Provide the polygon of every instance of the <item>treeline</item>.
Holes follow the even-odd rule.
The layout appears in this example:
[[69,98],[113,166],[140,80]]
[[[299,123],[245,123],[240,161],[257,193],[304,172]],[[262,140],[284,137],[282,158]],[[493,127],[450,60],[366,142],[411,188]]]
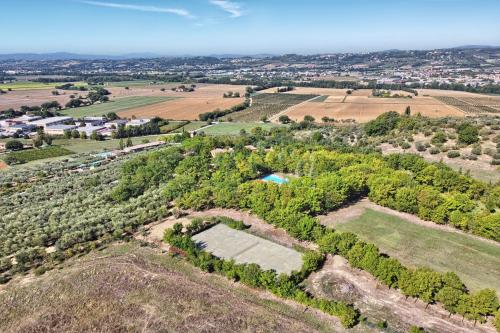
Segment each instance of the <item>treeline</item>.
[[43,117],[43,118],[56,116],[60,114],[56,111],[62,110],[62,106],[56,101],[47,102],[43,103],[39,106],[22,106],[17,110],[11,108],[0,112],[0,120],[8,119],[23,116],[29,112],[30,114]]
[[140,74],[121,75],[113,74],[96,75],[94,74],[81,74],[78,78],[78,80],[86,82],[91,85],[103,85],[109,82],[119,82],[139,80],[149,80],[153,83],[174,82],[183,82],[187,79],[184,75],[180,74],[162,75]]
[[202,121],[215,120],[222,117],[235,112],[241,111],[249,107],[251,102],[247,99],[242,103],[234,106],[228,109],[222,110],[217,109],[213,111],[200,114],[198,116],[201,122]]
[[[305,252],[303,256],[303,268],[298,272],[293,272],[289,275],[283,274],[278,275],[274,270],[263,270],[258,264],[237,264],[232,260],[227,260],[216,257],[209,253],[200,249],[191,238],[192,235],[217,223],[217,221],[209,221],[206,225],[199,220],[194,220],[191,224],[186,227],[186,232],[182,232],[183,226],[178,223],[171,229],[167,229],[164,236],[164,240],[176,248],[182,250],[189,262],[207,272],[221,274],[232,280],[240,282],[251,287],[265,289],[282,298],[294,300],[307,306],[319,309],[324,312],[338,317],[343,327],[351,327],[358,323],[359,312],[353,306],[343,302],[317,298],[304,291],[301,283],[313,272],[320,268],[324,260],[324,255],[311,251]],[[224,217],[221,222],[234,226],[241,226],[242,223]]]
[[91,89],[85,98],[77,97],[79,98],[73,98],[65,104],[65,108],[75,108],[83,106],[92,105],[98,102],[103,103],[109,101],[108,95],[112,94],[108,90],[101,87],[92,87]]
[[131,126],[119,125],[116,131],[112,131],[112,137],[115,139],[127,138],[139,136],[151,135],[160,134],[161,132],[161,126],[168,124],[167,121],[160,118],[155,117],[148,123],[137,126]]

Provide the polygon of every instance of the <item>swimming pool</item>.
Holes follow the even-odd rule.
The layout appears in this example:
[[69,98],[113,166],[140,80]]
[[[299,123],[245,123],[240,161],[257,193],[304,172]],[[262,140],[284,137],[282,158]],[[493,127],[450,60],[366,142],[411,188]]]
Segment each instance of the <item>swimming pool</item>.
[[275,183],[280,184],[288,183],[289,181],[288,179],[280,177],[280,176],[274,174],[270,174],[262,178],[262,180],[266,181],[270,181]]

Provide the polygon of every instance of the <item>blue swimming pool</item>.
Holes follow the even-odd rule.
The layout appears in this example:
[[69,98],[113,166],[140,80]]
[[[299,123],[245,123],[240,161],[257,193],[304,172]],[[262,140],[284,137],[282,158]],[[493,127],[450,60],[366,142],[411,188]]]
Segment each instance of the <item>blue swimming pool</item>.
[[280,176],[274,174],[270,174],[262,178],[262,180],[266,181],[270,181],[275,183],[280,184],[288,183],[289,181],[288,179],[280,177]]

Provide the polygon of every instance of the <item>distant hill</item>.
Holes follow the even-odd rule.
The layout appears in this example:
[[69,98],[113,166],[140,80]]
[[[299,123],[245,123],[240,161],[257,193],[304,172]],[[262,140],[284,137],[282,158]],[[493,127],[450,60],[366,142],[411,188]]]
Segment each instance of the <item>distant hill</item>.
[[54,53],[22,53],[4,54],[0,54],[0,60],[26,60],[30,61],[53,60],[87,60],[100,59],[119,60],[123,59],[144,58],[156,58],[162,56],[157,54],[151,53],[133,53],[115,56],[111,55],[93,55],[81,54],[62,52],[56,52]]
[[[0,61],[11,60],[20,61],[18,60],[37,61],[66,60],[119,60],[134,59],[171,58],[215,58],[219,59],[238,58],[248,57],[257,59],[277,57],[283,57],[287,58],[292,57],[300,57],[303,55],[297,54],[285,54],[281,55],[277,54],[268,54],[264,53],[260,54],[234,54],[230,53],[214,54],[206,56],[195,56],[191,55],[167,56],[149,52],[135,53],[131,53],[119,55],[103,55],[81,54],[65,52],[56,52],[52,53],[22,53],[0,54]],[[466,45],[445,49],[434,49],[437,50],[483,49],[487,50],[500,48],[500,46],[482,45]],[[383,53],[402,52],[413,51],[409,50],[387,49],[389,50],[374,51],[370,53]],[[324,53],[327,54],[342,54],[340,53]],[[425,52],[427,50],[418,50],[421,52]]]

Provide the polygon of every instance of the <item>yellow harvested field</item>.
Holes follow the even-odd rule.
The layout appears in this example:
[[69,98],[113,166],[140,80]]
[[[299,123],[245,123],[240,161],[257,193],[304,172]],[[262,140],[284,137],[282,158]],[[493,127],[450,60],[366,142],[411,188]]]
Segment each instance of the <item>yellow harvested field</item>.
[[157,116],[165,119],[176,120],[197,120],[199,114],[212,111],[218,108],[222,110],[244,102],[244,98],[223,98],[223,94],[229,91],[235,92],[239,92],[241,96],[244,96],[246,86],[238,85],[225,85],[201,84],[196,87],[195,92],[176,92],[169,90],[161,92],[160,96],[180,97],[180,98],[160,103],[142,107],[131,109],[118,113],[119,117],[152,117]]
[[[314,94],[318,95],[339,96],[345,96],[348,89],[323,88],[305,87],[295,87],[295,89],[289,92],[285,92],[288,94]],[[372,89],[359,89],[357,90],[352,90],[352,96],[368,96],[372,94]],[[260,92],[267,93],[275,93],[277,88],[269,88]]]
[[323,102],[328,103],[338,103],[343,101],[348,96],[343,95],[341,96],[328,96],[328,98]]
[[474,93],[459,91],[448,90],[430,89],[417,89],[419,96],[429,96],[433,97],[436,96],[457,97],[487,97],[487,95],[477,94],[479,93]]
[[[147,86],[130,86],[128,90],[123,87],[117,87],[105,86],[105,88],[111,92],[110,99],[122,97],[143,96],[154,96],[183,97],[178,99],[156,105],[129,110],[121,114],[128,117],[132,115],[148,117],[157,115],[166,117],[172,119],[196,119],[199,113],[212,111],[218,108],[224,109],[243,102],[244,98],[235,98],[223,99],[223,94],[229,91],[238,92],[244,97],[246,86],[240,85],[232,85],[198,84],[194,92],[177,92],[170,90],[180,85],[175,83],[167,83],[167,84]],[[70,99],[70,95],[80,96],[84,97],[89,93],[86,91],[70,91],[58,90],[61,95],[52,95],[52,89],[32,89],[28,90],[19,90],[0,95],[0,110],[6,110],[10,108],[19,109],[22,105],[33,106],[38,106],[45,102],[56,101],[64,106]],[[165,92],[160,90],[165,88]]]
[[129,118],[133,116],[149,118],[157,116],[165,119],[174,120],[197,120],[199,114],[212,111],[218,108],[222,110],[244,102],[244,98],[233,98],[211,97],[192,97],[184,97],[165,102],[123,111],[118,113],[119,116]]
[[326,117],[333,118],[337,120],[354,120],[358,122],[366,122],[374,119],[382,113],[390,111],[404,112],[407,106],[410,106],[413,115],[419,113],[424,116],[433,117],[456,116],[463,117],[464,113],[453,107],[449,106],[430,97],[415,97],[410,99],[396,98],[380,98],[356,96],[348,96],[344,102],[339,102],[337,98],[333,100],[328,99],[324,102],[309,102],[303,103],[295,107],[284,113],[295,121],[302,121],[304,116],[311,115],[319,122],[322,117]]

